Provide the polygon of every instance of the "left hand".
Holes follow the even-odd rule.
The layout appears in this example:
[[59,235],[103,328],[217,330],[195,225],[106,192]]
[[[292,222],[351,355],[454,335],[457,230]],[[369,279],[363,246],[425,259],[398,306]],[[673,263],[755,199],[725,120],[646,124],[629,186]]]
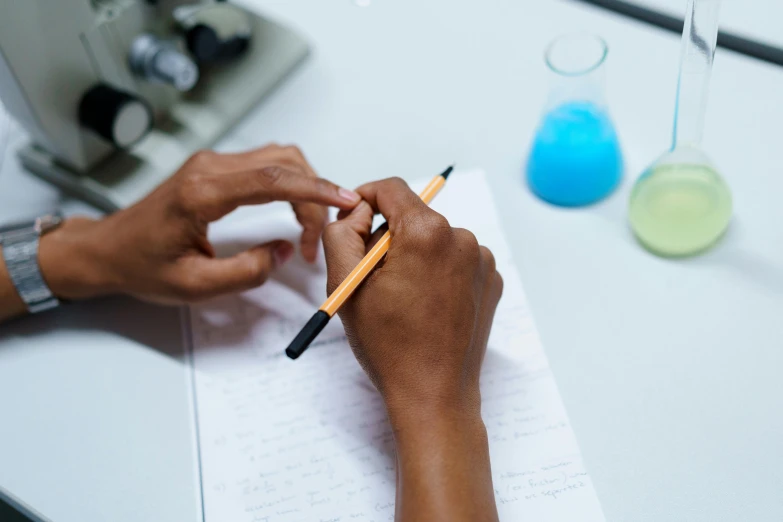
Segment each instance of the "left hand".
[[152,302],[174,304],[201,300],[225,293],[245,290],[261,285],[274,268],[293,256],[294,246],[285,241],[276,241],[253,248],[229,258],[219,259],[207,238],[207,226],[240,206],[262,204],[274,201],[290,201],[303,230],[301,240],[302,255],[312,263],[315,259],[319,241],[327,219],[327,205],[349,211],[359,203],[361,196],[318,177],[298,148],[272,145],[242,154],[220,154],[209,151],[199,152],[189,159],[180,170],[139,203],[99,221],[82,218],[70,218],[62,227],[41,238],[39,257],[42,273],[55,294],[64,299],[78,299],[113,293],[127,293]]

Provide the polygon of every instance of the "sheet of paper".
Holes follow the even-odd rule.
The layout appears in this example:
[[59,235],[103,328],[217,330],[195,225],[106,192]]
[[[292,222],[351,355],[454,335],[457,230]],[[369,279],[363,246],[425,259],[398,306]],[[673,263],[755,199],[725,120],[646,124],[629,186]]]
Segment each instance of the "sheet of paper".
[[[332,321],[311,349],[295,363],[284,356],[285,347],[325,298],[325,270],[322,264],[312,267],[294,262],[260,289],[195,306],[190,313],[205,522],[331,522],[344,521],[383,522],[394,519],[395,462],[393,440],[381,399],[353,357],[339,321]],[[455,173],[432,206],[454,225],[470,229],[496,256],[498,268],[505,280],[505,292],[498,308],[482,375],[483,415],[489,435],[494,486],[501,521],[572,522],[602,522],[604,518],[541,345],[511,255],[498,222],[490,190],[481,172]],[[260,219],[238,219],[215,228],[215,241],[237,249],[269,239],[260,236],[259,230],[274,231],[274,235],[296,237],[298,230],[288,212]]]

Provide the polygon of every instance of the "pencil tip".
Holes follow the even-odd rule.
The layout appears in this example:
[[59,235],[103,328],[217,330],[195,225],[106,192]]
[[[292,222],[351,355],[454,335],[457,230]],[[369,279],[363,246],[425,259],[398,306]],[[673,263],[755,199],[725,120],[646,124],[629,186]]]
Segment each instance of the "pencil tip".
[[454,169],[455,165],[452,165],[445,170],[441,175],[443,178],[447,180],[450,174],[451,174]]

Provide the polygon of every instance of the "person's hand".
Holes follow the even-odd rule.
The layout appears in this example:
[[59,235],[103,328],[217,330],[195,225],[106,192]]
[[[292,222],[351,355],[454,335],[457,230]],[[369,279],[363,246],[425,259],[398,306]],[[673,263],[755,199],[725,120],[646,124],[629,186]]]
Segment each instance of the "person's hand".
[[209,151],[199,152],[188,160],[179,171],[139,203],[99,221],[80,218],[69,219],[63,226],[42,238],[39,257],[43,274],[55,294],[62,298],[75,299],[111,293],[127,293],[149,301],[164,303],[192,302],[225,293],[245,290],[262,284],[274,268],[289,259],[295,251],[290,242],[276,241],[256,247],[229,258],[218,259],[207,237],[207,225],[241,206],[267,203],[273,201],[290,201],[302,227],[301,252],[307,260],[314,262],[322,232],[327,220],[327,205],[352,210],[360,200],[359,195],[317,177],[298,148],[272,145],[242,154],[220,154]]
[[389,251],[382,265],[373,272],[339,312],[351,345],[358,359],[380,392],[393,408],[419,407],[424,403],[435,405],[478,408],[478,379],[495,310],[502,291],[502,279],[496,270],[493,255],[486,247],[479,246],[476,237],[468,230],[452,228],[444,217],[428,207],[399,178],[367,184],[356,191],[365,199],[351,213],[341,212],[341,219],[327,226],[324,239],[328,271],[328,293],[332,292],[364,256],[368,248],[367,242],[374,211],[379,211],[387,220],[392,239]]
[[458,521],[497,520],[491,480],[486,432],[480,416],[479,375],[496,307],[504,286],[490,251],[478,243],[476,237],[468,230],[452,228],[444,217],[427,207],[400,179],[393,179],[368,184],[356,190],[365,200],[350,212],[343,211],[339,220],[327,226],[324,237],[328,276],[328,293],[332,292],[361,260],[371,243],[369,235],[374,211],[380,211],[387,220],[392,239],[386,258],[339,311],[353,352],[385,400],[395,436],[399,464],[397,520]]

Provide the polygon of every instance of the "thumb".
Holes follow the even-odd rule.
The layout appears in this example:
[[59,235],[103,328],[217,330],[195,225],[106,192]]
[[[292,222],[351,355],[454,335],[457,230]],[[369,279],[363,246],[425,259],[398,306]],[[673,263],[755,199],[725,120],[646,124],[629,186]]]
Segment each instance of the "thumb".
[[328,225],[323,233],[323,239],[328,278],[327,283],[327,293],[331,294],[356,266],[366,254],[366,242],[370,236],[374,212],[367,202],[362,201],[346,215],[344,210],[341,214],[342,218]]
[[204,260],[199,270],[200,285],[204,298],[256,288],[264,283],[275,269],[287,262],[294,254],[294,246],[288,241],[274,241],[250,249],[228,258]]

